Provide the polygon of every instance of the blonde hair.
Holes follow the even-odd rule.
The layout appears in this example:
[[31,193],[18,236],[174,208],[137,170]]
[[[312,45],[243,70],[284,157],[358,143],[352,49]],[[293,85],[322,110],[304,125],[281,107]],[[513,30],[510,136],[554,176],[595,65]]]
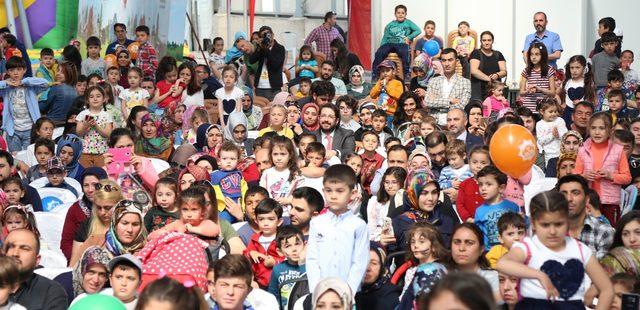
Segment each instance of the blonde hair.
[[[114,206],[118,202],[123,199],[122,192],[120,186],[115,182],[109,179],[105,179],[100,181],[97,186],[101,189],[96,190],[94,194],[94,205],[96,200],[112,202]],[[89,228],[87,233],[87,237],[97,232],[105,232],[109,227],[104,225],[100,220],[97,213],[97,208],[93,207],[91,212],[90,223]]]

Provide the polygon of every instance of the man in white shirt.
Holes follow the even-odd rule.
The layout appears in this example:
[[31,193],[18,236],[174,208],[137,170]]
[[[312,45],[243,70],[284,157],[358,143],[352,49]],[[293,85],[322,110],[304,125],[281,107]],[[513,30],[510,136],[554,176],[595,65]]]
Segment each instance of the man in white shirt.
[[455,70],[457,62],[457,54],[456,49],[448,48],[441,51],[441,62],[443,66],[443,75],[436,77],[430,79],[428,85],[425,97],[423,103],[428,107],[440,126],[446,126],[446,116],[449,111],[454,108],[462,109],[469,101],[471,94],[471,85],[470,80],[457,75]]
[[347,91],[346,86],[342,80],[338,78],[332,77],[335,70],[335,66],[334,62],[329,60],[324,60],[321,66],[321,73],[319,78],[313,78],[311,82],[319,80],[330,81],[334,85],[335,89],[335,95],[338,96],[347,95]]

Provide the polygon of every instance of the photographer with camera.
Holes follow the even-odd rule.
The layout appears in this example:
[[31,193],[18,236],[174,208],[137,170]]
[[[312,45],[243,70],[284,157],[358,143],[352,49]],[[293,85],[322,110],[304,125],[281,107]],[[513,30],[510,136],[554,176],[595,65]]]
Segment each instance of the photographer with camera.
[[268,26],[262,26],[259,30],[260,39],[256,48],[252,53],[248,55],[248,59],[249,63],[257,63],[257,67],[254,84],[256,89],[255,95],[267,98],[270,102],[274,98],[275,94],[281,91],[282,86],[286,82],[282,71],[285,59],[285,48],[276,41],[272,29]]

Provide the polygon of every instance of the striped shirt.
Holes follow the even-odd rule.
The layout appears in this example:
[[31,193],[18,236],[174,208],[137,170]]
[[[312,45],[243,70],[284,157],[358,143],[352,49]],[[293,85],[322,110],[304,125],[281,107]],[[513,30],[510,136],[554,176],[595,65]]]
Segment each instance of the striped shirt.
[[[550,66],[549,67],[547,75],[543,77],[540,70],[533,69],[529,75],[527,72],[526,67],[522,72],[521,76],[527,80],[527,88],[534,86],[537,86],[544,89],[550,89],[549,78],[555,75],[556,70]],[[524,106],[531,110],[532,112],[537,113],[536,107],[537,103],[537,100],[542,99],[545,95],[541,92],[537,92],[533,94],[522,94],[521,97]]]

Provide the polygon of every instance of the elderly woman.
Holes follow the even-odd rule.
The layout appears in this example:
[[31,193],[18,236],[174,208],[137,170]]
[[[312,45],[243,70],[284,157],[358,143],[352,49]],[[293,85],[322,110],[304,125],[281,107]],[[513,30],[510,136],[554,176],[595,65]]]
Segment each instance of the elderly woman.
[[485,31],[481,33],[480,38],[481,43],[480,48],[473,51],[470,55],[470,67],[472,91],[471,99],[476,99],[483,100],[488,96],[487,87],[487,83],[495,81],[500,81],[507,76],[505,59],[501,52],[493,50],[494,35],[489,31]]
[[570,130],[565,133],[561,138],[561,145],[560,152],[561,156],[557,158],[551,158],[547,164],[546,177],[554,177],[558,176],[559,172],[560,158],[564,156],[561,155],[573,154],[574,164],[575,166],[575,156],[578,152],[583,143],[583,139],[581,135],[576,131]]
[[118,256],[124,254],[134,254],[144,246],[147,233],[143,223],[142,207],[137,202],[130,200],[121,200],[114,208],[112,213],[110,227],[105,236],[105,248],[114,256]]
[[372,85],[364,80],[364,75],[365,69],[360,65],[356,65],[350,68],[348,73],[349,79],[349,83],[346,85],[347,89],[347,94],[353,97],[360,102],[368,98]]
[[141,122],[142,128],[140,137],[135,145],[135,153],[141,156],[161,159],[165,161],[168,161],[173,151],[173,143],[172,138],[168,138],[163,135],[161,121],[155,114],[146,114],[142,117]]
[[80,259],[72,271],[62,273],[56,276],[54,280],[62,285],[67,294],[68,301],[70,304],[84,297],[88,294],[93,294],[100,293],[106,286],[108,279],[108,264],[112,257],[108,251],[101,247],[97,246],[91,246],[85,250]]
[[92,246],[102,246],[105,241],[105,235],[109,228],[111,223],[111,211],[118,202],[123,199],[121,189],[114,181],[104,179],[95,185],[95,191],[93,194],[94,199],[91,213],[91,217],[83,221],[75,234],[72,248],[71,257],[69,261],[69,267],[74,267],[80,258],[81,254],[88,248]]
[[398,305],[400,293],[400,288],[390,283],[389,278],[388,271],[385,266],[386,258],[386,252],[379,244],[372,242],[370,246],[370,260],[365,275],[361,291],[356,294],[355,299],[357,309],[363,309],[378,310],[393,309]]

